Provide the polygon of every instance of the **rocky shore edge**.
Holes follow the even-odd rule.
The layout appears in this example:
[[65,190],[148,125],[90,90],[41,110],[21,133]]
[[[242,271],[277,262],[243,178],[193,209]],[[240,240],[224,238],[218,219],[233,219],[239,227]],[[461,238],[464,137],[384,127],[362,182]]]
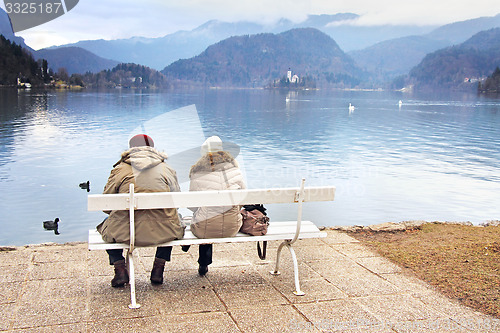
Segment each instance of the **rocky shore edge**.
[[354,232],[352,233],[361,232],[403,232],[409,230],[413,230],[422,229],[422,226],[426,224],[449,224],[470,226],[481,227],[496,226],[500,226],[500,220],[490,220],[475,226],[472,222],[436,221],[432,221],[432,222],[420,220],[410,220],[412,221],[392,222],[388,222],[366,226],[359,225],[347,226],[340,226],[324,227],[325,229],[336,230],[347,232]]

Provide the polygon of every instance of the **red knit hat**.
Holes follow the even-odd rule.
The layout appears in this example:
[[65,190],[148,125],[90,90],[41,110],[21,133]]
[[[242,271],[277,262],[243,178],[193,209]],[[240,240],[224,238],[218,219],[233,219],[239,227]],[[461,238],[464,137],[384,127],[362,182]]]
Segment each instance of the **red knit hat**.
[[129,147],[131,148],[134,147],[147,146],[154,147],[154,143],[153,139],[149,136],[145,134],[138,134],[136,135],[130,139],[129,143]]

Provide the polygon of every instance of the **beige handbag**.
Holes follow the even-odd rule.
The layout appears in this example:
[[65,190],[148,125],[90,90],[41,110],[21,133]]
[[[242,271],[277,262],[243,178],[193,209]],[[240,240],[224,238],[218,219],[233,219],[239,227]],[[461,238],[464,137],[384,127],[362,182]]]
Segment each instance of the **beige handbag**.
[[242,215],[243,221],[242,225],[240,229],[241,232],[255,236],[266,235],[269,223],[269,218],[266,216],[265,211],[266,209],[261,205],[246,205],[239,211]]

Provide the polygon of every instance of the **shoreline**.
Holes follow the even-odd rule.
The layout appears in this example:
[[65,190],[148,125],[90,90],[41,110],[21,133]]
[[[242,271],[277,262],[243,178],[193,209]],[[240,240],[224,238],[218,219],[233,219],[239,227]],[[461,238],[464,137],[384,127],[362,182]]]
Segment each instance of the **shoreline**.
[[365,226],[360,225],[346,226],[342,226],[324,227],[331,230],[335,230],[347,232],[359,232],[363,231],[378,232],[402,232],[408,230],[412,230],[421,229],[423,225],[428,224],[441,224],[460,225],[477,227],[479,228],[491,226],[495,227],[500,226],[500,220],[488,220],[485,222],[478,224],[474,224],[469,221],[435,221],[413,220],[408,221],[394,222],[387,222]]
[[[489,226],[496,227],[500,226],[500,220],[488,220],[480,224],[474,224],[469,221],[435,221],[413,220],[408,221],[394,222],[387,222],[365,226],[361,225],[343,226],[317,226],[321,230],[333,230],[345,232],[359,232],[363,231],[378,232],[403,232],[407,230],[412,230],[421,229],[424,224],[443,224],[458,225],[471,226],[480,228]],[[69,241],[67,242],[48,242],[19,245],[0,245],[0,253],[3,252],[14,251],[20,248],[45,247],[54,246],[76,246],[87,243],[87,241]]]
[[23,249],[40,247],[61,246],[77,246],[88,243],[87,241],[70,241],[68,242],[61,243],[53,242],[47,242],[30,244],[20,245],[0,245],[0,253],[5,252],[15,251],[19,249]]

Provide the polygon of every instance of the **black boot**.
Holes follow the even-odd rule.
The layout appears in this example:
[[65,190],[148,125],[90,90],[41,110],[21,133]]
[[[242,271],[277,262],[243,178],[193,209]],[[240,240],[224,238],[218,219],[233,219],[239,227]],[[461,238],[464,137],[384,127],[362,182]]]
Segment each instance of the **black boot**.
[[208,266],[205,266],[199,265],[198,272],[200,276],[205,276],[208,271]]
[[151,273],[151,275],[150,279],[153,284],[162,284],[163,282],[163,276],[164,268],[166,260],[165,259],[157,258],[155,256],[155,259]]
[[114,267],[115,274],[114,277],[111,282],[112,287],[122,287],[127,283],[129,283],[129,277],[127,269],[125,264],[125,260],[120,260],[113,263]]

